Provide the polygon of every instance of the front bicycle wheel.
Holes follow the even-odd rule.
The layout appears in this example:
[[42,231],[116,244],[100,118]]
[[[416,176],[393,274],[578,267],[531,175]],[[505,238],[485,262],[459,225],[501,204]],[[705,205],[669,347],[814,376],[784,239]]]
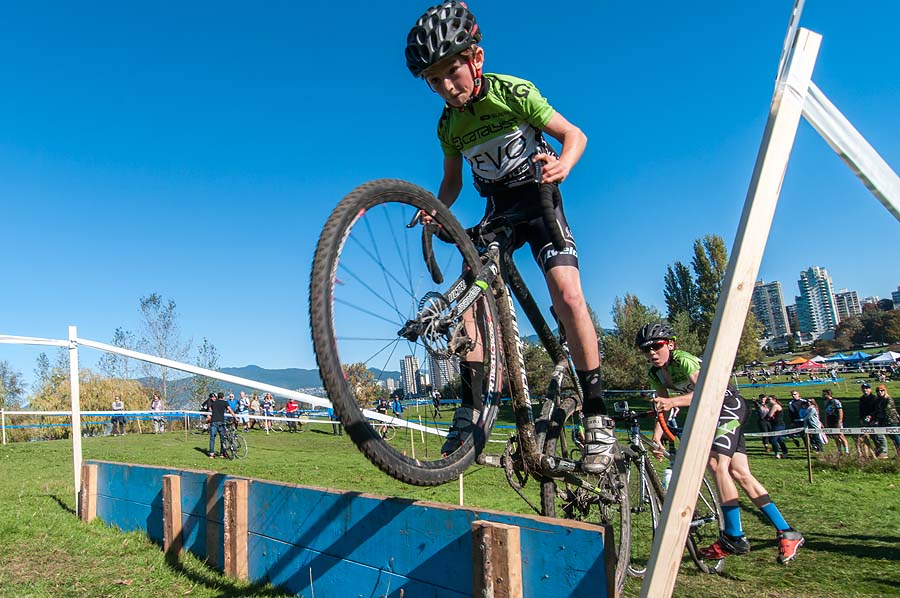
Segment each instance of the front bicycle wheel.
[[[541,485],[541,501],[542,515],[571,519],[607,526],[612,529],[614,536],[604,541],[614,541],[616,552],[615,584],[617,596],[622,591],[628,576],[632,528],[630,501],[627,480],[627,465],[617,447],[614,464],[601,474],[574,473],[580,483],[558,479],[544,479]],[[566,459],[571,459],[565,439],[565,428],[576,410],[576,399],[567,397],[555,408],[551,417],[536,423],[536,441],[543,454]]]
[[713,574],[721,573],[724,568],[724,559],[712,560],[703,558],[700,554],[700,549],[707,547],[717,540],[724,529],[724,521],[721,505],[715,485],[707,472],[703,479],[687,539],[687,549],[692,560],[701,572]]
[[[310,287],[310,314],[313,342],[322,379],[336,413],[359,450],[378,468],[402,482],[419,485],[438,485],[455,479],[473,460],[488,436],[497,409],[493,405],[499,395],[502,359],[494,299],[484,279],[477,279],[483,263],[464,229],[441,202],[424,189],[400,180],[377,180],[362,185],[345,197],[329,216],[316,248]],[[396,379],[410,395],[420,394],[420,374],[429,369],[453,379],[458,377],[460,359],[484,361],[484,376],[479,388],[466,389],[487,403],[475,422],[473,431],[458,448],[447,454],[442,451],[443,440],[434,424],[425,426],[431,433],[423,446],[410,446],[407,441],[384,439],[379,430],[378,415],[371,410],[388,379]],[[433,241],[434,262],[452,283],[435,283],[423,257],[423,228],[406,226],[420,211],[431,215],[446,243]],[[410,333],[409,323],[414,322],[415,334]]]
[[637,577],[643,577],[648,563],[655,531],[658,525],[662,501],[658,493],[659,482],[652,479],[657,475],[655,469],[647,460],[646,456],[641,456],[636,460],[632,461],[627,471],[631,516],[631,548],[628,569],[630,575]]

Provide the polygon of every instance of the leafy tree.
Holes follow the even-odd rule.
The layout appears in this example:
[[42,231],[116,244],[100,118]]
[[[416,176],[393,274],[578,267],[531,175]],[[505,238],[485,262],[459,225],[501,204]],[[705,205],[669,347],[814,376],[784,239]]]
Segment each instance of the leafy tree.
[[854,339],[862,333],[863,329],[863,325],[859,317],[855,316],[841,320],[835,331],[834,344],[835,350],[843,351],[851,349],[855,344]]
[[793,334],[789,334],[786,339],[787,345],[787,349],[789,353],[793,353],[797,350],[798,346],[796,338]]
[[648,322],[661,320],[662,316],[656,308],[644,305],[635,295],[627,294],[622,298],[616,298],[612,312],[615,329],[614,334],[603,334],[602,341],[604,352],[604,359],[601,365],[601,373],[605,388],[614,389],[642,389],[646,387],[646,360],[634,346],[634,341],[639,328]]
[[[106,377],[95,373],[89,369],[82,369],[79,373],[79,402],[82,410],[109,410],[114,397],[118,395],[122,398],[126,410],[146,409],[149,401],[148,390],[136,380],[128,380]],[[59,376],[58,371],[49,378],[48,385],[42,389],[39,395],[34,395],[29,403],[34,410],[68,410],[71,406],[71,398],[68,371],[65,376]],[[100,433],[108,422],[108,418],[93,418],[85,417],[82,424],[87,433]],[[68,426],[40,430],[39,435],[44,438],[69,438],[71,430]]]
[[752,312],[748,310],[744,325],[735,360],[735,364],[747,364],[757,360],[761,357],[761,351],[759,345],[759,340],[765,329]]
[[701,239],[695,240],[693,247],[694,254],[692,265],[695,273],[699,309],[698,334],[704,346],[709,335],[727,265],[727,252],[723,239],[716,235],[707,235]]
[[8,410],[20,407],[22,398],[25,391],[25,385],[22,374],[14,370],[7,361],[0,361],[0,409]]
[[531,393],[534,396],[544,396],[549,385],[554,366],[547,352],[541,344],[526,344],[523,348],[524,363]]
[[355,363],[344,366],[344,375],[353,393],[358,404],[364,408],[369,408],[376,402],[378,398],[384,395],[384,391],[377,383],[374,374],[368,369],[364,363]]
[[669,322],[672,326],[676,333],[677,339],[677,347],[682,350],[686,351],[695,355],[702,356],[704,350],[702,345],[696,332],[692,327],[693,323],[686,312],[679,312],[673,318],[669,318]]
[[[219,367],[218,361],[220,356],[217,349],[205,336],[199,348],[195,362],[197,366],[209,370],[218,371]],[[193,395],[199,401],[205,400],[211,392],[217,392],[221,389],[218,380],[205,376],[197,375],[192,378],[191,383]]]
[[[140,309],[143,319],[141,323],[141,337],[139,345],[143,351],[159,357],[176,361],[184,361],[189,353],[191,342],[182,341],[176,310],[176,303],[172,300],[165,301],[162,296],[156,293],[152,293],[140,299]],[[168,387],[169,373],[167,367],[143,362],[144,371],[149,378],[158,380],[159,390],[164,404],[168,403]]]
[[[133,372],[131,358],[122,355],[111,353],[105,353],[98,362],[98,367],[102,373],[111,378],[131,379]],[[138,350],[138,343],[134,333],[119,327],[115,330],[111,344],[116,347],[128,350]]]
[[696,330],[700,320],[700,308],[698,287],[692,276],[690,269],[678,260],[673,266],[667,266],[667,271],[664,280],[664,294],[668,312],[667,317],[670,322],[674,322],[678,314],[685,314],[692,330]]

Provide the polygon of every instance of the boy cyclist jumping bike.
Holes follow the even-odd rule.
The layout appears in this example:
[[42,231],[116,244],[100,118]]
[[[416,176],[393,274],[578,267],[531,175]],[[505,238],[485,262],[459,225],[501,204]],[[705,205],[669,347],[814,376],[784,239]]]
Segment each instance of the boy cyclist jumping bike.
[[[750,545],[742,529],[736,482],[740,486],[775,528],[779,553],[776,561],[783,564],[793,560],[804,541],[803,536],[788,525],[766,490],[750,471],[744,439],[743,426],[748,416],[748,408],[745,400],[730,383],[723,402],[709,460],[709,467],[715,478],[723,511],[724,530],[717,541],[700,551],[704,558],[716,560],[733,554],[740,555],[750,552]],[[678,407],[689,407],[700,372],[700,360],[688,352],[675,349],[676,336],[674,330],[666,323],[648,323],[639,330],[635,342],[651,365],[648,380],[658,397],[653,400],[658,410],[667,411]],[[659,445],[663,434],[661,426],[657,423],[652,439]],[[662,451],[653,451],[658,460],[663,458]]]
[[[565,180],[582,155],[587,139],[583,132],[551,107],[531,82],[511,76],[483,72],[485,53],[479,44],[483,36],[474,16],[464,3],[453,0],[429,8],[409,31],[405,55],[408,68],[414,76],[422,78],[445,103],[438,124],[438,135],[443,153],[443,175],[437,198],[448,207],[456,201],[462,188],[463,158],[470,164],[476,189],[488,201],[483,221],[540,203],[539,183],[558,185]],[[582,293],[576,245],[565,218],[560,199],[555,208],[556,219],[565,241],[565,249],[557,252],[541,216],[516,227],[515,248],[527,244],[544,275],[556,313],[568,335],[569,347],[580,385],[584,391],[585,439],[582,469],[597,474],[610,465],[614,446],[613,421],[606,417],[599,372],[600,362],[596,333]],[[484,405],[480,392],[484,373],[483,356],[478,346],[461,361],[462,400],[442,451],[450,454],[472,434],[473,424]],[[563,145],[559,154],[544,140],[544,132]],[[419,218],[424,223],[431,221],[428,213]]]

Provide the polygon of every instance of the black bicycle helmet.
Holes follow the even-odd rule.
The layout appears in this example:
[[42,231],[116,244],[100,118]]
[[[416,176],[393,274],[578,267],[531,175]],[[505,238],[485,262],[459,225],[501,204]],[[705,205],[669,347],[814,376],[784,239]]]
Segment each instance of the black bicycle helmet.
[[429,8],[418,20],[408,34],[405,54],[408,69],[416,77],[421,77],[425,70],[444,59],[460,52],[479,42],[482,36],[474,15],[469,10],[464,2],[451,0]]
[[643,347],[655,341],[662,340],[676,340],[675,330],[668,324],[661,322],[654,322],[644,325],[638,332],[635,341],[636,346]]

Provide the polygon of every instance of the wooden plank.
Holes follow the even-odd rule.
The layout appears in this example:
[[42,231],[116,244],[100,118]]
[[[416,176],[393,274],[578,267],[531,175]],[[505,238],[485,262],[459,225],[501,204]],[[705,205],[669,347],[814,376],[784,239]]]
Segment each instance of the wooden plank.
[[688,414],[681,447],[673,468],[673,480],[664,503],[659,528],[663,532],[655,535],[647,570],[641,590],[641,596],[656,598],[672,596],[685,542],[725,393],[771,225],[822,36],[801,28],[795,38],[794,48],[784,80],[780,81],[770,107],[770,113],[749,188],[703,360],[704,365],[694,392],[694,399]]
[[473,595],[488,598],[521,598],[523,594],[522,571],[522,560],[519,527],[488,521],[475,521],[472,526]]
[[[396,499],[255,480],[250,489],[249,528],[252,547],[257,535],[295,546],[297,554],[316,554],[316,559],[301,564],[251,550],[250,581],[270,580],[274,583],[302,583],[295,578],[296,568],[302,566],[312,570],[315,584],[336,556],[374,570],[390,572],[395,587],[405,579],[426,582],[449,593],[471,594],[471,525],[476,520],[490,520],[520,527],[524,593],[543,598],[561,598],[576,595],[603,595],[608,580],[604,529],[595,525],[536,516],[516,515],[487,510],[461,509],[451,505]],[[359,588],[366,596],[370,587]]]
[[224,569],[223,553],[224,533],[224,508],[220,499],[224,492],[225,475],[212,473],[207,475],[204,494],[205,508],[205,557],[208,564],[221,570]]
[[803,107],[803,115],[854,173],[895,218],[900,219],[900,178],[868,142],[814,83],[810,82],[808,95]]
[[183,547],[183,524],[181,490],[181,476],[174,474],[163,475],[163,547],[166,554],[179,556]]
[[[472,524],[477,521],[493,521],[519,527],[523,594],[531,598],[562,598],[572,596],[602,596],[611,578],[605,566],[612,542],[605,542],[604,529],[584,523],[474,509],[460,509],[456,506],[254,480],[247,491],[247,578],[255,583],[269,581],[296,594],[345,595],[406,595],[421,598],[459,598],[472,595]],[[152,492],[129,487],[125,483],[142,484],[170,473],[180,474],[184,548],[224,571],[225,482],[234,479],[221,474],[99,462],[98,482],[108,487],[98,518],[127,531],[143,529],[163,541],[162,490],[158,491],[158,514]],[[117,492],[127,498],[115,498]]]
[[82,483],[79,503],[81,520],[88,523],[97,517],[97,488],[98,466],[94,464],[83,464],[81,470],[81,475]]
[[243,580],[248,578],[248,479],[230,479],[225,482],[223,501],[225,510],[224,527],[224,570],[226,575]]

